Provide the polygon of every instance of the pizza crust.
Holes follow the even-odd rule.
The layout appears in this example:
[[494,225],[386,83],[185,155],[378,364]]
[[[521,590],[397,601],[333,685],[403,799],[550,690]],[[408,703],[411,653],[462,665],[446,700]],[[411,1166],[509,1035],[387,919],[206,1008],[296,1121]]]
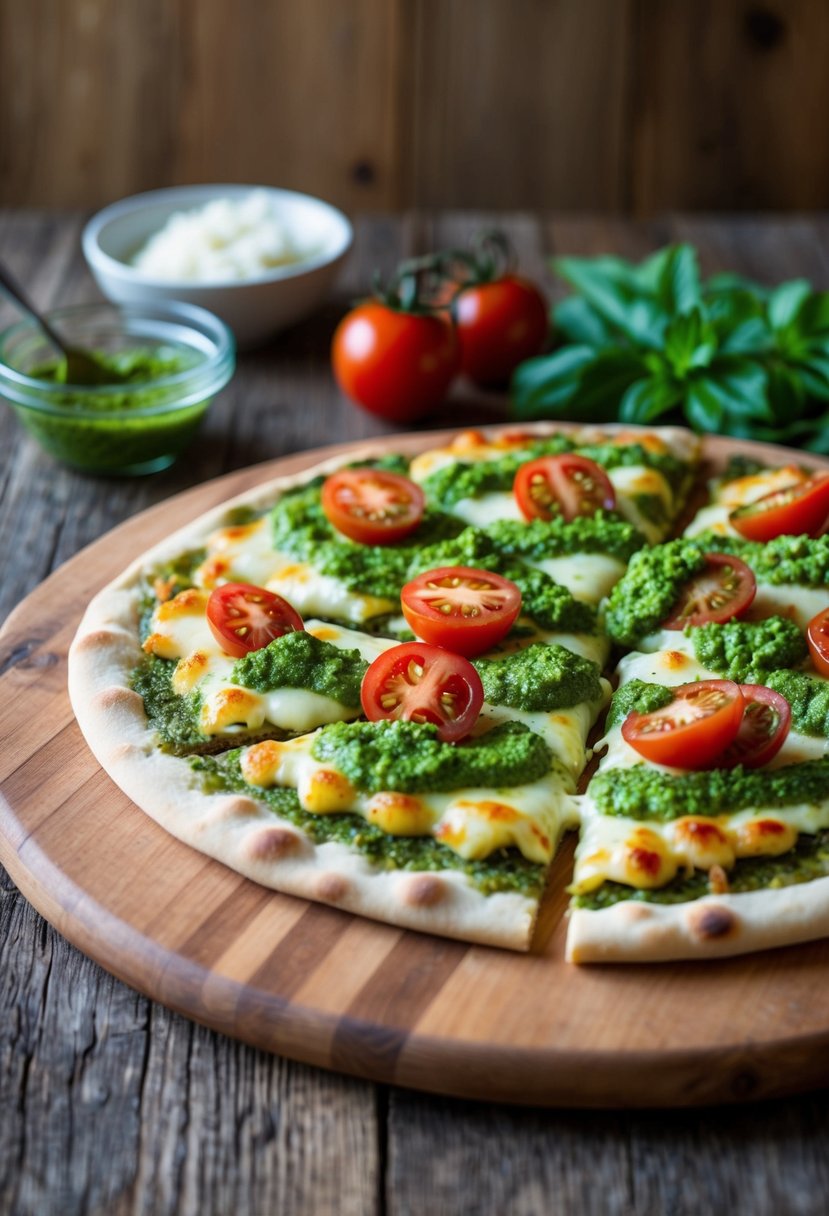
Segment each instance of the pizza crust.
[[[126,794],[171,835],[261,884],[287,894],[315,900],[394,925],[519,950],[530,948],[538,901],[516,894],[482,895],[460,872],[397,872],[376,870],[359,854],[336,842],[314,845],[302,832],[251,796],[203,792],[187,761],[159,751],[145,716],[142,699],[129,688],[129,677],[143,655],[136,635],[142,571],[203,544],[237,506],[268,507],[286,490],[352,462],[385,455],[385,447],[368,445],[290,477],[273,479],[216,507],[144,553],[90,602],[69,652],[69,694],[76,717],[96,759]],[[574,962],[651,961],[722,957],[829,936],[829,877],[786,888],[708,897],[691,903],[661,906],[626,900],[602,911],[572,910],[567,941],[567,958]],[[697,437],[679,427],[655,431],[679,459],[693,462],[700,446]],[[633,433],[633,427],[572,428],[554,425],[532,428],[541,436],[565,429],[586,444],[619,432]]]
[[[219,506],[147,551],[91,601],[69,651],[69,696],[79,725],[99,763],[131,800],[173,836],[264,886],[405,928],[519,950],[529,949],[539,901],[516,893],[481,894],[459,871],[422,872],[384,871],[372,867],[362,855],[335,841],[316,846],[299,830],[253,798],[225,793],[205,794],[186,760],[159,751],[147,723],[141,697],[129,688],[129,676],[143,656],[136,633],[142,571],[203,543],[237,505],[265,507],[292,487],[343,466],[342,455],[292,477],[274,479]],[[383,453],[375,446],[348,453],[348,461],[374,458]]]
[[628,899],[601,910],[575,909],[571,910],[565,955],[571,962],[653,962],[675,960],[720,958],[809,941],[829,935],[829,876],[786,887],[723,895],[710,895],[695,901],[661,906]]

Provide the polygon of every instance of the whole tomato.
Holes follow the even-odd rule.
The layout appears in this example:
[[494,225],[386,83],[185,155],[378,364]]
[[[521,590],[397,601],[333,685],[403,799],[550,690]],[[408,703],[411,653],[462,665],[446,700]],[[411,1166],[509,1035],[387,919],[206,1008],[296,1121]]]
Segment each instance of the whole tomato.
[[454,255],[462,273],[452,308],[461,348],[461,370],[482,387],[505,384],[518,364],[543,350],[548,333],[548,307],[544,296],[534,284],[510,271],[514,255],[503,233],[495,231],[482,233],[473,243],[473,253]]
[[390,288],[356,307],[345,316],[335,332],[332,345],[332,363],[335,376],[342,391],[365,410],[394,422],[408,422],[424,417],[440,405],[459,366],[459,344],[452,321],[445,314],[423,305],[418,296],[419,271],[404,264]]

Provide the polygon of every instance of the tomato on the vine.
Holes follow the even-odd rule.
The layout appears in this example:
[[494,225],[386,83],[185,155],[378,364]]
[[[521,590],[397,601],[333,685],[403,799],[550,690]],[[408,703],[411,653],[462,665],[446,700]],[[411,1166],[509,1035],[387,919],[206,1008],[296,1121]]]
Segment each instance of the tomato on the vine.
[[404,586],[401,593],[402,612],[413,632],[425,641],[468,657],[480,655],[495,645],[506,636],[518,616],[521,606],[521,592],[515,584],[500,575],[481,569],[455,566],[426,571]]
[[440,405],[459,366],[459,345],[451,318],[421,300],[422,266],[403,263],[390,286],[385,292],[377,285],[377,295],[351,310],[337,327],[332,344],[332,363],[335,376],[343,392],[367,411],[394,422],[409,422],[423,417]]
[[809,621],[807,629],[807,641],[812,662],[817,671],[825,677],[829,677],[829,606]]
[[519,467],[513,483],[513,491],[521,512],[528,521],[535,519],[549,520],[559,513],[567,522],[583,515],[593,515],[598,509],[613,510],[617,503],[612,484],[604,470],[592,460],[576,454],[562,454],[529,461]]
[[706,553],[706,566],[686,584],[671,614],[662,627],[668,630],[682,630],[689,626],[698,626],[709,623],[724,623],[746,611],[755,598],[757,588],[754,573],[743,561],[729,554]]
[[326,516],[336,529],[357,542],[368,545],[395,544],[416,530],[422,519],[425,507],[425,496],[420,487],[405,476],[386,471],[368,468],[341,470],[325,479],[321,493],[321,505]]
[[384,652],[371,663],[363,679],[360,702],[369,721],[390,719],[434,724],[442,742],[454,742],[468,735],[477,720],[484,698],[482,682],[476,670],[466,658],[425,642],[413,642],[395,646]]
[[626,742],[647,760],[657,764],[695,770],[708,768],[736,739],[743,719],[745,703],[740,686],[729,680],[706,680],[679,686],[674,691],[674,699],[662,708],[647,714],[631,712],[622,724],[621,733]]
[[207,620],[214,637],[225,653],[235,658],[240,658],[251,652],[262,648],[285,633],[304,629],[302,618],[286,600],[264,588],[248,584],[228,583],[219,586],[212,591],[207,604]]
[[461,370],[482,387],[504,385],[520,362],[542,352],[549,329],[546,300],[536,286],[526,279],[511,274],[492,281],[463,287],[455,300],[453,309],[461,348]]
[[785,534],[807,534],[815,538],[824,533],[829,525],[829,473],[819,473],[788,487],[773,492],[732,512],[729,517],[730,524],[745,538],[756,541],[765,542]]
[[452,254],[462,271],[457,292],[452,303],[452,312],[457,328],[461,353],[461,370],[482,387],[504,385],[517,365],[543,350],[549,329],[547,300],[535,284],[513,273],[511,267],[513,256],[508,242],[501,232],[484,232],[474,241],[472,252]]

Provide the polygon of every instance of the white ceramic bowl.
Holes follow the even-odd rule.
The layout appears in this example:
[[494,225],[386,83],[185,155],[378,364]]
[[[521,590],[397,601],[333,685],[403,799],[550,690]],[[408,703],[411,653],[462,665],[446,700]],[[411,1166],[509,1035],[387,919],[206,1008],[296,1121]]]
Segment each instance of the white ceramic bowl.
[[[89,221],[82,234],[83,251],[91,271],[105,297],[118,304],[156,304],[174,300],[192,303],[218,315],[233,331],[240,346],[251,347],[306,316],[322,303],[352,242],[353,230],[347,218],[334,207],[312,196],[282,189],[244,185],[211,184],[162,189],[133,196],[106,207]],[[151,236],[160,230],[173,212],[197,209],[218,198],[239,199],[255,190],[264,189],[271,198],[274,211],[301,243],[314,251],[308,258],[244,280],[197,282],[151,278],[128,263]]]

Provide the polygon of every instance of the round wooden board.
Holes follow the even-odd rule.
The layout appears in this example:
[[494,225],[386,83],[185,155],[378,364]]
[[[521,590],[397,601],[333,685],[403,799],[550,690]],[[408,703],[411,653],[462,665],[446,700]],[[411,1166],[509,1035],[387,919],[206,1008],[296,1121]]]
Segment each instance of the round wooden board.
[[[173,839],[133,805],[98,766],[74,722],[66,691],[67,649],[89,598],[143,550],[206,510],[270,477],[299,471],[323,458],[366,445],[354,444],[294,456],[223,477],[157,506],[111,532],[58,570],[11,615],[0,636],[0,859],[27,898],[68,939],[114,974],[149,996],[221,1032],[292,1058],[384,1082],[477,1099],[561,1106],[686,1105],[774,1096],[829,1082],[829,1006],[822,998],[829,955],[827,941],[721,962],[577,968],[562,961],[571,845],[559,857],[530,956],[458,943],[388,927],[262,888]],[[705,452],[712,469],[736,449],[773,462],[799,458],[786,450],[711,438]],[[387,447],[412,451],[433,445],[448,432],[391,438]]]

